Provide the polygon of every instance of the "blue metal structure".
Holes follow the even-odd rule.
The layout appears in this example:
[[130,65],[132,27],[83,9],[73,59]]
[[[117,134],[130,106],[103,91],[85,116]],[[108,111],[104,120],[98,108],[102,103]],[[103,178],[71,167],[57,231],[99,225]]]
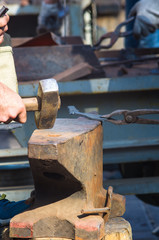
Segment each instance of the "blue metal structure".
[[[79,80],[72,82],[59,83],[60,94],[62,101],[61,109],[59,110],[58,117],[73,117],[68,114],[67,106],[72,104],[82,111],[87,111],[95,108],[100,114],[106,114],[118,109],[127,109],[131,110],[141,108],[159,108],[158,95],[159,84],[158,77],[159,76],[153,75],[143,77],[143,76],[128,78],[118,78],[108,79],[108,78],[88,80]],[[104,123],[103,127],[104,131],[104,141],[103,146],[105,155],[108,155],[106,163],[112,163],[132,161],[136,161],[157,160],[159,155],[159,151],[153,148],[159,144],[159,139],[158,134],[159,126],[155,125],[136,125],[138,124],[123,126],[118,126],[108,123]],[[19,85],[19,92],[22,97],[27,97],[36,96],[38,85],[29,83],[27,84]],[[32,115],[29,123],[29,127],[25,133],[20,135],[19,141],[22,146],[26,146],[30,135],[35,127],[33,117]],[[131,153],[131,148],[141,148],[136,157],[126,156],[126,152],[127,148]],[[115,150],[119,148],[121,152],[124,147],[124,155],[120,156]],[[151,154],[147,152],[140,150],[146,147],[151,148]],[[20,130],[18,129],[13,132],[16,136]],[[152,116],[156,118],[158,116]]]
[[[151,75],[149,76],[142,76],[125,78],[121,77],[117,78],[105,78],[86,80],[79,80],[71,82],[64,82],[59,83],[59,88],[62,104],[57,116],[60,118],[70,118],[74,117],[68,113],[67,105],[75,105],[80,111],[85,112],[95,110],[100,114],[106,114],[118,109],[128,109],[130,110],[147,108],[159,109],[158,93],[159,89],[158,75]],[[114,125],[104,121],[103,128],[104,135],[103,138],[103,142],[104,164],[116,164],[136,162],[157,161],[159,160],[159,125],[141,125],[135,124],[120,126],[122,125]],[[24,168],[28,168],[27,157],[27,143],[32,133],[36,127],[34,121],[34,113],[30,112],[28,115],[28,122],[20,129],[15,129],[13,132],[23,149],[14,151],[11,149],[9,154],[4,152],[9,150],[0,150],[0,156],[7,157],[13,156],[17,154],[18,159],[23,159],[20,163]],[[140,178],[138,182],[132,182],[129,190],[128,183],[122,182],[123,183],[114,185],[116,191],[120,193],[138,193],[140,188],[140,193],[150,193],[158,192],[158,178],[150,181],[151,182],[146,189],[141,187],[147,185],[143,183],[139,184]],[[19,92],[22,97],[32,97],[37,95],[38,83],[32,83],[26,82],[26,84],[19,84]],[[16,162],[12,161],[13,162],[9,165],[15,168],[20,166]],[[5,168],[4,164],[1,164],[0,169]],[[152,115],[155,119],[159,118],[158,116]],[[104,186],[108,186],[106,182]]]
[[[67,106],[74,105],[82,112],[86,112],[94,110],[101,114],[106,114],[118,109],[126,109],[130,110],[146,108],[155,109],[159,109],[159,76],[155,75],[151,75],[147,76],[126,77],[108,78],[103,78],[87,80],[78,80],[71,82],[64,82],[59,83],[59,87],[62,105],[58,113],[58,118],[74,118],[68,112]],[[105,122],[103,125],[103,142],[104,164],[116,164],[140,162],[144,162],[159,161],[159,125],[138,125],[136,124],[120,126]],[[34,112],[28,112],[28,121],[22,128],[13,130],[12,132],[22,147],[19,149],[6,149],[0,150],[0,170],[5,170],[29,168],[29,164],[27,158],[27,147],[28,141],[32,133],[36,128],[34,120]],[[114,191],[123,194],[136,194],[159,193],[159,177],[125,180],[124,179],[108,181],[104,182],[104,187],[108,187],[110,185],[114,185]],[[83,28],[81,16],[81,5],[75,2],[70,9],[70,20],[71,21],[70,35],[78,35],[82,36],[83,32]],[[19,92],[22,97],[33,97],[37,95],[38,84],[36,83],[24,82],[19,84]],[[153,118],[159,118],[158,116],[153,116]]]

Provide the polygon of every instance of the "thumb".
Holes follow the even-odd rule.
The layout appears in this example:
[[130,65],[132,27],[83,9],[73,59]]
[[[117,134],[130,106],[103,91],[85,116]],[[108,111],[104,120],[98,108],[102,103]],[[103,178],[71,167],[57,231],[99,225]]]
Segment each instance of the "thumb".
[[138,22],[138,18],[137,17],[134,23],[133,32],[133,33],[136,39],[140,39],[141,35],[141,25],[139,21]]
[[135,4],[131,9],[129,13],[128,18],[133,17],[131,16],[136,16],[137,14],[137,10],[138,6],[137,8],[138,4]]
[[24,110],[20,112],[16,118],[14,120],[16,121],[24,124],[25,123],[27,119],[26,111],[24,108]]

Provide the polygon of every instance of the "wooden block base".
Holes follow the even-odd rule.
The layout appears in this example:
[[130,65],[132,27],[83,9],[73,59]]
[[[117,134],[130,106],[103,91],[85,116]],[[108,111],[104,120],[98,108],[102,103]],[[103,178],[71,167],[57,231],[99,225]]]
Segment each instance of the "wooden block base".
[[[105,236],[102,240],[132,240],[132,232],[130,224],[124,219],[120,217],[115,218],[111,219],[105,224],[105,231],[106,235]],[[45,237],[47,238],[37,238],[33,240],[72,240],[74,239],[54,238],[49,238]],[[9,238],[7,229],[6,228],[3,234],[2,239],[3,240],[11,240],[11,238]],[[90,240],[92,239],[87,239]]]

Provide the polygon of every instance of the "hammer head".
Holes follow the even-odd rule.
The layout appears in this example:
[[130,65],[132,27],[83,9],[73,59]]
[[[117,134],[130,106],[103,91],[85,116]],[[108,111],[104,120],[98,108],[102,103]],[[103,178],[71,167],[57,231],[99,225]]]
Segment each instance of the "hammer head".
[[39,83],[38,93],[37,96],[40,107],[39,106],[39,111],[36,111],[35,114],[35,120],[37,128],[42,129],[48,129],[53,127],[55,122],[57,113],[59,108],[60,108],[60,101],[58,85],[55,79],[44,79],[46,80],[41,80]]

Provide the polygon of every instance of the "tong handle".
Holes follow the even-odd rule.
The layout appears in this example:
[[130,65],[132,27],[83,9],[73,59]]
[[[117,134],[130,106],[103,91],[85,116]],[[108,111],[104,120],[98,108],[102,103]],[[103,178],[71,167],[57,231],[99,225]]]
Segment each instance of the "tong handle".
[[9,9],[7,7],[3,6],[0,10],[0,17],[3,17]]
[[140,109],[138,110],[128,111],[124,114],[125,120],[127,123],[131,123],[146,124],[159,124],[159,120],[149,119],[140,118],[137,116],[141,116],[151,114],[159,114],[159,110],[157,109]]
[[[117,110],[112,112],[112,113],[104,115],[102,115],[102,117],[107,119],[110,122],[119,125],[123,125],[132,123],[143,124],[159,124],[159,120],[149,119],[139,118],[139,116],[141,116],[151,114],[159,114],[159,109],[139,109],[135,110]],[[123,119],[121,120],[115,119],[111,117],[114,117],[118,115],[123,115]]]
[[[136,18],[134,16],[129,18],[128,19],[123,22],[122,22],[115,28],[114,32],[109,32],[103,35],[99,40],[93,47],[94,50],[107,49],[111,48],[116,42],[117,41],[119,37],[126,37],[133,34],[133,31],[131,31],[121,32],[121,28],[131,22]],[[108,39],[106,38],[110,38],[110,43],[106,45],[101,46],[100,44],[101,44],[103,40]]]
[[126,115],[127,114],[130,114],[134,116],[144,115],[151,114],[159,114],[159,109],[136,109],[138,110],[127,111]]

